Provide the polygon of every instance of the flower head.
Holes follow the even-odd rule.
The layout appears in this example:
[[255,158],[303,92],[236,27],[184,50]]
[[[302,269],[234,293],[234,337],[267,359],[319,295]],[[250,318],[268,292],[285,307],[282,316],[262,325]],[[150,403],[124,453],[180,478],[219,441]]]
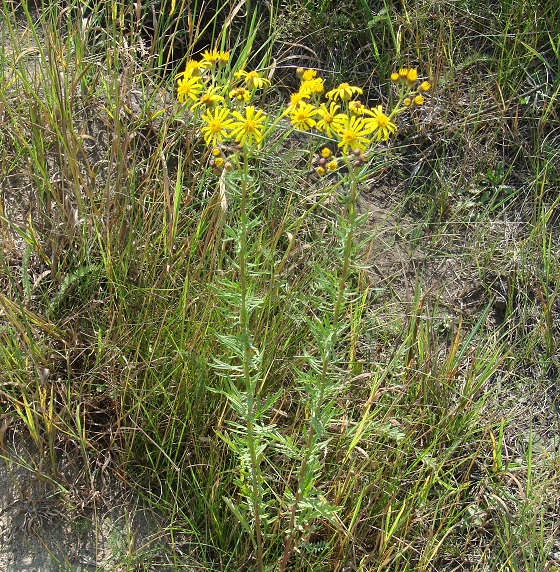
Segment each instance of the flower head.
[[413,103],[417,106],[421,106],[424,102],[425,101],[423,96],[421,95],[416,95],[413,99]]
[[303,103],[305,99],[310,99],[310,94],[306,92],[302,92],[301,90],[297,92],[290,95],[290,103],[287,107],[285,112],[290,113],[295,109],[302,103]]
[[228,51],[224,52],[219,52],[218,55],[218,66],[220,67],[224,67],[228,62],[230,58],[230,53],[231,52]]
[[317,111],[314,106],[306,102],[301,102],[297,107],[293,109],[290,115],[291,124],[297,129],[302,131],[306,131],[315,126],[316,122],[313,118]]
[[334,159],[329,162],[328,162],[326,166],[329,171],[332,172],[336,171],[338,168],[338,163],[336,159]]
[[201,116],[206,125],[201,129],[205,142],[209,146],[215,147],[218,143],[228,136],[228,130],[231,129],[234,123],[229,117],[230,113],[227,108],[218,107],[213,110],[209,110]]
[[382,105],[378,105],[377,107],[372,109],[370,113],[372,117],[365,120],[371,133],[375,133],[375,140],[378,141],[382,139],[387,140],[390,134],[396,132],[397,128],[395,124],[391,122],[389,117],[383,113]]
[[188,76],[184,75],[183,78],[179,77],[177,81],[178,85],[177,96],[179,102],[183,103],[189,100],[196,101],[203,88],[203,86],[198,76]]
[[321,118],[317,122],[315,128],[324,133],[329,137],[333,137],[334,135],[333,130],[335,130],[336,126],[343,123],[347,120],[347,115],[342,113],[338,113],[340,106],[333,101],[330,103],[328,108],[323,102],[316,111],[316,115]]
[[214,69],[219,61],[220,59],[220,53],[216,50],[205,50],[202,55],[202,59],[200,64],[203,68],[207,68]]
[[243,87],[238,88],[234,89],[229,92],[229,98],[234,99],[240,102],[248,102],[251,97],[251,92],[247,90],[247,89]]
[[208,69],[214,70],[217,64],[220,68],[226,65],[230,58],[230,53],[227,51],[224,52],[216,50],[205,50],[202,55],[201,61],[196,63],[201,70]]
[[317,71],[312,69],[307,69],[301,74],[301,78],[303,81],[307,81],[315,79],[317,75]]
[[189,60],[185,66],[185,71],[178,75],[184,77],[193,77],[191,76],[199,77],[202,75],[203,69],[200,62],[193,60]]
[[418,91],[419,93],[423,93],[429,91],[431,88],[431,84],[427,81],[423,81],[418,87]]
[[243,78],[248,89],[252,90],[255,89],[260,89],[270,85],[271,81],[261,76],[258,72],[254,71],[248,72],[241,70],[234,74],[236,78]]
[[236,120],[231,126],[231,134],[241,146],[247,145],[251,146],[253,142],[260,143],[262,139],[266,116],[262,110],[258,110],[253,106],[247,106],[245,112],[244,116],[235,110],[232,114]]
[[416,82],[418,76],[417,71],[416,69],[409,69],[408,72],[406,79],[410,86]]
[[217,92],[219,92],[219,88],[215,86],[210,86],[205,93],[200,94],[198,101],[192,105],[192,109],[203,106],[209,108],[213,108],[219,103],[224,102],[224,97]]
[[354,100],[349,102],[348,107],[350,112],[355,115],[363,115],[366,109],[364,105],[358,100]]
[[319,94],[323,93],[324,89],[324,84],[322,78],[314,78],[312,79],[306,80],[302,82],[299,91],[304,93],[313,94]]
[[362,89],[358,87],[349,85],[347,82],[342,83],[336,88],[330,91],[326,95],[326,97],[335,101],[339,98],[344,101],[348,101],[355,95],[364,93]]
[[344,124],[336,126],[336,134],[340,141],[339,140],[338,146],[342,148],[343,152],[346,153],[350,150],[358,149],[363,152],[371,142],[367,135],[372,132],[363,118],[355,116],[350,117],[349,116]]

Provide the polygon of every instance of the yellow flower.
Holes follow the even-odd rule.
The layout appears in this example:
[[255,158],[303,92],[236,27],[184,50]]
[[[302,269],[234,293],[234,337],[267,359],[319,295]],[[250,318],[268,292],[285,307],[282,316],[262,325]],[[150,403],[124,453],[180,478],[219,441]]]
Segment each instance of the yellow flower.
[[203,69],[199,61],[191,60],[186,63],[185,71],[178,75],[181,77],[193,77],[191,76],[199,77],[202,75]]
[[343,152],[346,153],[350,150],[353,151],[357,149],[363,152],[372,141],[366,137],[371,131],[363,118],[355,116],[347,118],[346,124],[336,126],[336,134],[340,140],[338,146],[342,148]]
[[301,67],[298,67],[296,70],[296,76],[301,79],[302,78],[304,73],[305,73],[305,69]]
[[248,102],[251,97],[251,93],[246,88],[240,87],[230,91],[229,94],[230,99],[235,99],[241,102]]
[[342,83],[336,88],[327,93],[326,97],[335,101],[339,98],[344,101],[348,101],[355,95],[364,93],[362,89],[358,87],[349,85],[347,82]]
[[407,76],[407,80],[409,84],[413,84],[416,82],[418,74],[416,69],[409,69]]
[[301,91],[294,93],[290,95],[290,103],[286,109],[286,113],[290,113],[302,103],[304,103],[304,100],[309,98],[311,94]]
[[412,102],[410,98],[408,98],[408,97],[404,99],[403,103],[405,107],[409,107],[410,106]]
[[192,110],[198,107],[204,106],[208,108],[213,108],[217,104],[224,101],[224,97],[218,93],[219,88],[215,86],[210,86],[206,92],[201,94],[198,101],[192,106]]
[[202,54],[202,59],[200,62],[200,67],[205,68],[215,69],[217,63],[222,69],[229,61],[229,52],[220,52],[217,50],[205,50]]
[[303,81],[300,87],[300,92],[312,94],[319,94],[323,93],[324,89],[323,78],[315,78],[309,80]]
[[[202,119],[206,124],[201,130],[204,137],[205,143],[209,146],[215,147],[223,138],[228,136],[228,130],[231,129],[234,123],[229,117],[230,111],[226,108],[217,108],[214,110],[208,110],[202,117]],[[215,149],[213,153],[215,156]]]
[[315,79],[317,75],[317,71],[312,69],[307,69],[302,73],[301,78],[303,81],[307,81]]
[[209,68],[213,69],[220,60],[220,53],[216,50],[205,50],[202,55],[202,59],[200,63],[201,67],[205,68]]
[[200,82],[198,77],[184,75],[183,78],[180,78],[177,80],[178,84],[177,97],[179,102],[182,103],[186,102],[188,99],[196,101],[198,97],[204,86]]
[[224,52],[219,52],[218,55],[218,63],[219,67],[224,67],[228,62],[230,58],[230,53],[231,52],[228,51]]
[[320,166],[316,168],[316,173],[321,176],[325,175],[326,171],[325,171],[324,167]]
[[320,117],[316,125],[316,129],[323,132],[329,137],[333,137],[333,131],[337,125],[344,123],[347,119],[347,114],[337,113],[340,109],[340,106],[334,102],[330,102],[328,109],[324,103],[316,110],[316,115]]
[[213,148],[211,152],[214,157],[218,157],[221,156],[221,150],[219,148],[215,147],[216,148]]
[[267,79],[260,76],[258,72],[254,71],[248,72],[241,70],[234,74],[236,78],[243,78],[247,87],[251,90],[256,89],[260,89],[270,85],[272,83]]
[[330,158],[332,154],[332,152],[328,147],[324,147],[321,151],[321,156],[326,159],[326,158]]
[[336,171],[338,167],[338,162],[334,159],[327,164],[327,169],[332,172]]
[[408,76],[409,71],[408,68],[401,68],[398,73],[399,79],[404,80],[406,80]]
[[429,91],[431,88],[431,84],[427,81],[423,81],[419,86],[417,91],[421,93]]
[[413,100],[413,103],[417,106],[421,106],[424,102],[424,97],[421,95],[416,95]]
[[316,113],[316,108],[312,105],[306,102],[302,102],[294,109],[293,109],[290,115],[291,123],[295,128],[305,132],[315,126],[316,122],[313,117]]
[[391,81],[396,82],[399,80],[399,74],[395,72],[393,73],[392,73],[390,77]]
[[382,105],[380,105],[370,111],[372,118],[365,120],[371,132],[375,133],[375,140],[378,141],[382,139],[387,140],[390,134],[396,132],[397,128],[395,124],[391,122],[388,116],[383,113]]
[[358,100],[353,100],[355,101],[350,101],[348,105],[349,110],[352,114],[359,115],[363,115],[365,111],[365,106]]
[[217,157],[214,161],[214,165],[219,168],[221,168],[224,164],[225,160],[221,157]]
[[244,146],[245,144],[252,145],[254,140],[256,143],[260,143],[262,139],[266,116],[262,110],[256,110],[254,106],[248,106],[245,110],[245,117],[235,110],[232,114],[236,119],[231,128],[231,134],[240,145]]

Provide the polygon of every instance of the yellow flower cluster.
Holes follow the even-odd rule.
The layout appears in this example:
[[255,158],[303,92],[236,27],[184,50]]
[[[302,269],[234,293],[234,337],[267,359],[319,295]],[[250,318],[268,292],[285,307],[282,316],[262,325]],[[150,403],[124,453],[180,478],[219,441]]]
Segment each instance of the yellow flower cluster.
[[427,81],[423,81],[418,85],[417,85],[418,74],[416,69],[402,68],[397,72],[393,73],[391,77],[392,82],[396,84],[402,104],[406,107],[416,106],[420,106],[424,104],[425,100],[424,94],[431,89],[431,84]]
[[354,98],[364,93],[362,89],[345,82],[325,94],[327,102],[321,102],[320,98],[324,91],[324,87],[322,78],[317,77],[317,72],[313,70],[298,69],[297,74],[301,81],[300,89],[290,97],[290,103],[286,110],[292,124],[296,129],[307,131],[313,128],[325,136],[336,140],[343,153],[358,149],[362,152],[371,145],[373,141],[387,140],[390,134],[396,132],[396,126],[383,110],[381,105],[373,109],[369,109],[360,101]]
[[[293,128],[303,131],[314,130],[324,137],[334,140],[334,144],[345,157],[344,162],[353,157],[353,164],[358,166],[367,161],[367,150],[379,141],[386,141],[398,130],[395,121],[397,116],[411,106],[421,106],[424,102],[424,94],[432,88],[426,80],[417,85],[418,75],[415,69],[403,68],[391,75],[391,79],[398,87],[399,99],[394,108],[385,112],[382,105],[369,107],[357,98],[363,95],[363,89],[345,82],[325,93],[324,81],[315,70],[299,68],[297,74],[301,83],[298,91],[292,94],[283,115],[288,115]],[[267,130],[268,120],[267,114],[252,103],[255,93],[270,86],[271,81],[258,72],[242,70],[232,73],[228,71],[229,52],[204,51],[201,61],[190,60],[186,65],[184,71],[177,76],[177,99],[201,120],[201,133],[206,144],[218,152],[212,160],[214,167],[223,167],[228,159],[221,156],[219,147],[225,142],[234,141],[239,149],[261,145],[265,133],[272,131],[277,121]],[[319,160],[318,173],[323,174],[337,170],[339,161],[332,156],[332,151],[326,147]]]
[[[424,101],[422,94],[430,89],[430,84],[426,81],[420,84],[414,95],[410,94],[418,79],[417,69],[402,69],[392,75],[391,80],[407,87],[401,90],[399,101],[393,109],[385,113],[381,104],[370,108],[357,98],[363,95],[363,89],[344,82],[325,94],[326,101],[321,102],[324,87],[322,78],[318,77],[315,70],[299,68],[296,73],[301,81],[299,90],[291,95],[286,111],[294,128],[303,131],[316,130],[322,135],[335,140],[338,147],[344,154],[353,153],[358,158],[355,164],[367,161],[366,151],[373,144],[382,140],[386,141],[397,129],[394,119],[410,105],[421,105]],[[324,155],[319,160],[318,174],[324,174],[328,171],[336,170],[338,164],[336,160],[327,161],[328,157]]]
[[[261,76],[258,72],[241,70],[231,76],[225,69],[229,61],[229,52],[204,51],[201,61],[190,60],[185,66],[185,70],[177,76],[177,97],[179,102],[184,104],[193,113],[199,111],[202,122],[201,132],[207,146],[214,148],[224,141],[234,140],[240,147],[257,145],[261,143],[267,120],[267,114],[250,103],[256,91],[270,86],[270,80]],[[218,156],[213,159],[214,165],[220,167],[224,165],[224,159]]]

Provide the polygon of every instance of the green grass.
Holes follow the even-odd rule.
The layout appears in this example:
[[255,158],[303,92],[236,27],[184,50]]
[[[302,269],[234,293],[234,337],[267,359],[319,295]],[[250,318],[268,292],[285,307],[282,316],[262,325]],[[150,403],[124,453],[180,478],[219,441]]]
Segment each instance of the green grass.
[[[0,421],[10,420],[0,434],[0,446],[21,431],[30,437],[51,481],[62,483],[59,460],[63,451],[84,467],[82,482],[95,480],[103,463],[160,512],[168,540],[167,555],[177,570],[197,565],[206,570],[465,570],[552,570],[558,499],[558,345],[560,322],[559,174],[560,10],[555,2],[501,2],[492,10],[480,2],[315,3],[275,2],[264,12],[225,3],[227,28],[219,35],[216,17],[191,28],[184,5],[175,15],[162,11],[153,43],[143,36],[138,15],[117,2],[93,13],[88,25],[80,18],[67,19],[56,2],[41,13],[1,3],[3,52],[0,56]],[[436,86],[425,107],[399,119],[399,132],[355,190],[362,194],[357,203],[309,172],[317,142],[300,134],[277,140],[259,156],[253,182],[219,186],[198,133],[176,101],[169,45],[175,40],[187,57],[208,41],[233,51],[232,71],[247,61],[294,86],[291,67],[317,66],[329,87],[346,78],[359,82],[372,105],[388,92],[391,71],[413,65]],[[264,103],[273,115],[289,92],[274,88]],[[132,569],[130,554],[122,558],[121,569]],[[371,209],[364,221],[355,215]]]

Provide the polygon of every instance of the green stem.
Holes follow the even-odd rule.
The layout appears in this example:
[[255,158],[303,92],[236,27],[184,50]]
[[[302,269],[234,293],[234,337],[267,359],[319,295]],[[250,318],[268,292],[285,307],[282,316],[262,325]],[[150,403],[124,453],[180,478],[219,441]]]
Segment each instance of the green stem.
[[247,307],[247,292],[246,253],[248,220],[247,211],[248,189],[248,158],[246,149],[244,155],[241,194],[240,219],[241,225],[239,263],[241,297],[240,320],[240,328],[243,341],[243,372],[247,395],[247,412],[246,416],[247,436],[247,446],[249,450],[251,463],[251,480],[253,509],[255,521],[255,527],[257,555],[257,572],[262,572],[263,548],[260,515],[259,475],[259,468],[256,449],[254,427],[254,416],[255,388],[251,377],[250,364],[252,350]]
[[[330,347],[333,352],[337,342],[338,323],[342,312],[344,296],[346,291],[346,284],[350,270],[352,248],[356,218],[357,178],[354,168],[349,165],[350,171],[350,195],[347,208],[349,231],[345,238],[342,269],[338,283],[337,296],[333,312],[332,335]],[[285,572],[291,553],[294,535],[295,520],[302,493],[301,488],[311,453],[315,432],[314,425],[310,422],[308,432],[305,453],[299,472],[298,485],[291,511],[287,538],[280,567],[280,572]],[[315,406],[315,411],[311,413],[315,417],[320,414],[323,404],[329,366],[332,361],[331,351],[323,352],[321,376],[319,383],[319,397]]]

